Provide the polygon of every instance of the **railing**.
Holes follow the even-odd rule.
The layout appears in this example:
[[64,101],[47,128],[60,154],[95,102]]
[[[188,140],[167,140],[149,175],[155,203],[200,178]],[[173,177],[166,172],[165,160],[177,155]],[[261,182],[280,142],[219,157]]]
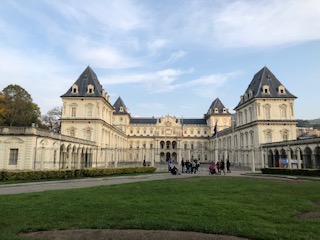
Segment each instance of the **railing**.
[[0,134],[3,135],[31,135],[43,137],[47,137],[57,139],[62,141],[75,142],[83,144],[92,145],[96,145],[94,141],[87,140],[59,134],[59,133],[52,132],[45,130],[33,127],[0,127]]

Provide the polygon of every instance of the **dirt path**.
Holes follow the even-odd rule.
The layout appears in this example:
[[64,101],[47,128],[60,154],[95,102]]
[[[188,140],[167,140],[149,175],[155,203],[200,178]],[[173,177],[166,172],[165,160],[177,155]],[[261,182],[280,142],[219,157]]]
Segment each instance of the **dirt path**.
[[35,239],[65,240],[89,240],[93,239],[98,240],[160,240],[166,239],[167,240],[175,240],[177,239],[190,240],[241,240],[246,239],[233,236],[200,233],[196,232],[169,231],[155,230],[126,230],[104,229],[74,229],[70,230],[58,230],[26,233],[19,235],[25,237],[29,237]]

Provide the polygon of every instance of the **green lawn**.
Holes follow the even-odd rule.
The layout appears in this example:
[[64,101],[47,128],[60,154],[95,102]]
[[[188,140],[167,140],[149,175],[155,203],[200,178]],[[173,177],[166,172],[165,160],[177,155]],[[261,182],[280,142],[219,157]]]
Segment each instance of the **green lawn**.
[[22,231],[31,231],[57,229],[80,228],[153,229],[163,229],[193,231],[234,235],[251,239],[319,239],[320,233],[320,219],[297,219],[293,217],[297,214],[310,211],[320,211],[320,205],[316,204],[320,201],[320,182],[303,182],[291,180],[268,180],[239,177],[196,177],[192,178],[165,180],[108,186],[104,186],[82,189],[51,191],[39,193],[0,196],[0,239],[18,239],[18,233]]

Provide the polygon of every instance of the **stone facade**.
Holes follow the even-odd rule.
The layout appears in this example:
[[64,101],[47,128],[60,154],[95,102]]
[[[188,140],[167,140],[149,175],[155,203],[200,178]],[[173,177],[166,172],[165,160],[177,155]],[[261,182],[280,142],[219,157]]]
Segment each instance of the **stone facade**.
[[[144,118],[133,117],[120,96],[112,106],[108,93],[101,85],[96,75],[88,66],[71,87],[62,95],[63,107],[61,122],[61,135],[42,137],[39,131],[27,139],[17,136],[0,135],[0,146],[6,150],[0,152],[5,160],[0,169],[36,169],[102,167],[116,167],[120,164],[130,163],[141,165],[143,161],[152,166],[159,163],[165,163],[170,159],[178,165],[182,161],[197,159],[203,162],[208,162],[220,160],[230,160],[233,164],[248,167],[253,170],[270,164],[263,145],[278,142],[291,141],[296,139],[296,123],[294,115],[294,101],[296,97],[265,67],[254,76],[245,93],[241,95],[239,104],[235,108],[236,113],[233,117],[218,98],[214,100],[202,118],[177,118],[173,116],[168,116]],[[12,164],[12,158],[16,153],[10,149],[19,149],[18,164]],[[27,154],[28,150],[36,152],[36,156],[31,153]],[[46,150],[40,151],[40,146]]]

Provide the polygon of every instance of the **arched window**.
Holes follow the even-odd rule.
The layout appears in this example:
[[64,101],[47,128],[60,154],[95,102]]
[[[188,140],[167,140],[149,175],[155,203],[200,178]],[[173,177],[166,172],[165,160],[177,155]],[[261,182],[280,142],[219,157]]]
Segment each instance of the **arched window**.
[[252,107],[249,107],[249,112],[250,120],[248,121],[252,122],[253,120],[253,116]]
[[94,93],[94,86],[91,84],[90,83],[87,87],[87,93],[92,94]]
[[287,119],[287,106],[284,104],[280,106],[280,118],[283,119]]
[[70,131],[70,136],[75,137],[75,131],[76,130],[72,129]]
[[91,130],[88,129],[87,131],[86,129],[85,136],[86,134],[85,139],[87,140],[91,140],[92,133]]
[[282,130],[280,131],[283,141],[288,141],[289,137],[289,134],[287,129]]
[[264,131],[265,137],[265,142],[267,143],[271,143],[272,141],[272,131],[269,129],[268,129]]
[[271,110],[271,106],[269,104],[265,104],[267,105],[264,105],[264,110],[265,118],[266,120],[270,120]]
[[72,87],[72,93],[74,94],[78,93],[78,87],[75,83]]
[[244,112],[244,124],[246,124],[248,122],[247,117],[247,109],[245,109]]

